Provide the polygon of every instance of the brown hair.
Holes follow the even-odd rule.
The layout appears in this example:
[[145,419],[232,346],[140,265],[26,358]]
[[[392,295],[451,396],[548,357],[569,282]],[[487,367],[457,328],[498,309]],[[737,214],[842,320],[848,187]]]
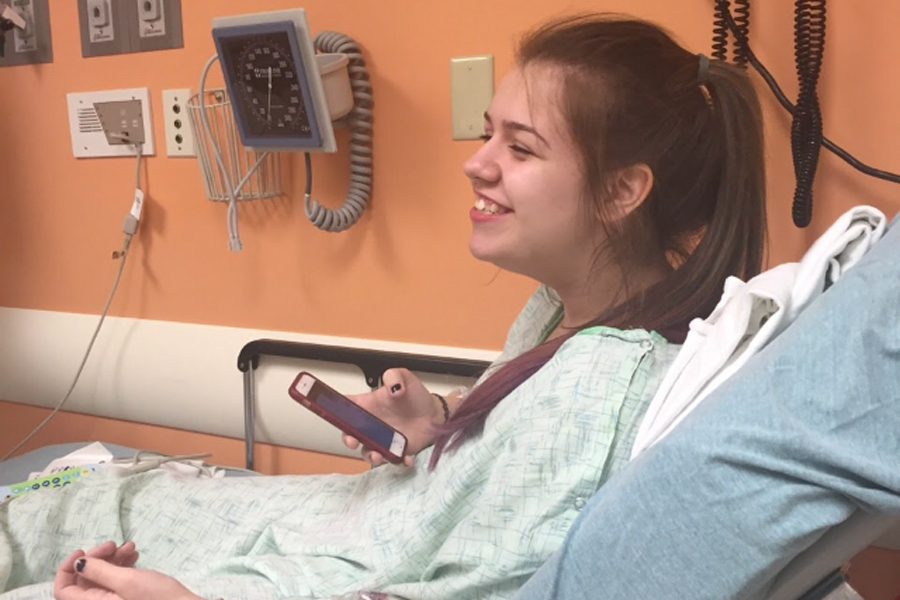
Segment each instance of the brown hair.
[[[763,261],[765,233],[765,182],[761,112],[756,94],[745,72],[721,61],[709,61],[687,51],[656,25],[630,18],[593,15],[569,17],[549,23],[524,36],[517,54],[520,68],[536,65],[556,67],[561,76],[560,113],[579,152],[591,210],[608,235],[606,251],[618,265],[636,261],[668,264],[666,275],[650,287],[632,294],[625,290],[624,301],[585,324],[656,330],[673,341],[683,341],[690,320],[709,315],[720,297],[725,279],[732,275],[747,279],[758,273]],[[439,428],[430,466],[434,467],[443,451],[454,448],[479,431],[494,406],[548,361],[569,335],[550,340],[506,363],[467,397],[447,424]],[[645,163],[653,172],[653,187],[642,205],[623,218],[614,219],[609,202],[619,169]]]

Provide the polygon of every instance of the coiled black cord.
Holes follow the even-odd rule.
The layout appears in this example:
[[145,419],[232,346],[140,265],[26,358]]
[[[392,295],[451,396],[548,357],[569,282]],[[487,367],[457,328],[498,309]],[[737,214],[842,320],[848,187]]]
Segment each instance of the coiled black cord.
[[[731,34],[737,38],[743,38],[744,45],[748,61],[764,80],[781,106],[788,112],[793,115],[795,111],[795,107],[784,93],[772,74],[753,52],[748,40],[747,34],[740,31],[733,17],[727,7],[723,17]],[[823,134],[821,140],[822,145],[853,168],[866,175],[900,185],[900,174],[877,168],[863,162],[854,156]],[[720,18],[717,12],[716,19]],[[718,0],[716,8],[718,10]]]
[[791,143],[796,183],[792,209],[793,222],[798,227],[806,227],[811,222],[813,198],[813,184],[823,137],[821,113],[816,89],[823,59],[825,44],[826,9],[825,0],[795,0],[795,61],[799,84],[798,99],[794,110],[791,131]]
[[747,49],[747,45],[750,23],[750,0],[735,0],[734,21],[738,33],[735,36],[735,40],[733,52],[734,60],[734,64],[745,70],[748,62]]
[[713,28],[712,57],[717,60],[726,61],[727,57],[730,7],[730,0],[715,0],[714,11]]
[[750,5],[749,0],[735,0],[734,16],[731,12],[731,0],[715,0],[714,11],[713,31],[712,58],[723,61],[727,60],[729,40],[729,21],[733,21],[736,31],[733,52],[734,64],[745,69],[748,61],[746,48],[750,22]]

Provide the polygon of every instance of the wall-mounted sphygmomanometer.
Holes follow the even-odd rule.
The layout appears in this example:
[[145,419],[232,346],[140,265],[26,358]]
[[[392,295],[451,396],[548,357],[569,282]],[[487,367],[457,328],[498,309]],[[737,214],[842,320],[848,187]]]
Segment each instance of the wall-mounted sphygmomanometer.
[[[209,60],[202,73],[199,91],[189,104],[208,195],[213,200],[229,201],[228,219],[231,249],[241,249],[237,225],[237,201],[281,196],[280,152],[304,151],[307,174],[304,210],[315,226],[328,231],[344,231],[355,223],[367,206],[371,190],[372,158],[372,95],[364,61],[355,42],[343,34],[325,31],[312,42],[304,9],[214,18],[212,32],[218,54]],[[336,152],[332,122],[340,119],[351,128],[351,174],[348,194],[342,207],[329,210],[312,199],[312,177],[310,152]],[[225,89],[207,90],[205,84],[209,69],[218,59],[224,76]]]

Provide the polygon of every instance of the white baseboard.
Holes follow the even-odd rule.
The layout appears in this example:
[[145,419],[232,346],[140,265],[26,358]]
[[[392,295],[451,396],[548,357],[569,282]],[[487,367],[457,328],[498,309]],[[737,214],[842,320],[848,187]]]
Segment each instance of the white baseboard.
[[[105,321],[80,380],[64,410],[243,439],[243,375],[237,368],[237,357],[242,347],[251,340],[265,338],[486,360],[493,360],[499,352],[494,351],[411,344],[131,318],[111,317]],[[0,399],[43,407],[54,407],[67,392],[100,316],[94,315],[0,307]],[[299,369],[313,371],[338,390],[351,394],[367,390],[362,374],[352,366],[278,359],[263,361],[256,373],[257,404],[256,421],[256,440],[305,449],[352,456],[342,445],[336,430],[292,401],[286,391]],[[452,378],[428,379],[428,385],[437,391],[463,383]]]

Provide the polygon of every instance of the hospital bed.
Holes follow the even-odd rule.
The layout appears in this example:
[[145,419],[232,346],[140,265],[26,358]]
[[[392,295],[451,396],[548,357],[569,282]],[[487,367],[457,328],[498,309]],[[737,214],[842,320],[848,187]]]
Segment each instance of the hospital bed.
[[[237,367],[243,375],[243,389],[246,468],[252,471],[254,464],[254,446],[256,438],[257,371],[279,365],[297,370],[307,362],[352,365],[360,372],[369,388],[378,388],[385,369],[397,367],[406,368],[423,376],[431,389],[451,387],[464,381],[471,382],[488,366],[486,361],[295,342],[270,339],[256,339],[244,345],[237,358]],[[806,600],[858,598],[848,586],[840,571],[841,565],[891,530],[900,530],[900,520],[892,517],[860,513],[841,525],[825,533],[817,543],[794,559],[778,577],[769,596],[773,600]],[[82,444],[60,444],[39,449],[0,464],[0,485],[21,481],[31,472],[40,470],[52,460],[65,455]],[[134,455],[135,449],[106,444],[116,458],[128,458]],[[226,468],[227,476],[242,476],[248,471]],[[891,546],[900,548],[900,536],[893,532]]]
[[[369,387],[374,389],[380,386],[382,373],[388,368],[402,367],[418,373],[442,374],[474,379],[490,364],[485,361],[338,347],[265,339],[250,342],[241,350],[238,360],[238,369],[243,373],[246,463],[248,470],[253,468],[254,422],[254,408],[256,401],[255,372],[263,361],[284,359],[321,360],[353,364],[362,372]],[[770,600],[834,600],[859,597],[852,593],[840,569],[841,565],[871,544],[884,537],[886,543],[900,550],[900,519],[890,516],[859,513],[841,525],[827,532],[816,544],[796,557],[778,577],[771,590]]]

